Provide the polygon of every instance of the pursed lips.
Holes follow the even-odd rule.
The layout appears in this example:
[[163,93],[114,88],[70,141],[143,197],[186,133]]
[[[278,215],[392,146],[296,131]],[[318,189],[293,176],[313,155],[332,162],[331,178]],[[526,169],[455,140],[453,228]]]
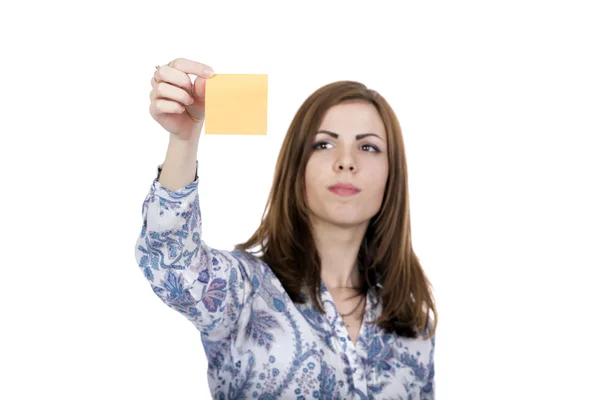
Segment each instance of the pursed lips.
[[355,195],[360,192],[360,189],[349,183],[338,183],[334,185],[333,185],[328,188],[331,192],[340,196],[346,197]]

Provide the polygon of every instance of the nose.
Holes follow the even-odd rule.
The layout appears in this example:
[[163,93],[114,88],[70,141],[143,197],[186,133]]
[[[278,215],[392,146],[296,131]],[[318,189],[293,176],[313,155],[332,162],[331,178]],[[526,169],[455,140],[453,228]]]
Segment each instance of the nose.
[[351,154],[347,153],[345,153],[340,156],[336,162],[335,167],[336,171],[347,171],[354,172],[357,170],[357,166],[354,159]]

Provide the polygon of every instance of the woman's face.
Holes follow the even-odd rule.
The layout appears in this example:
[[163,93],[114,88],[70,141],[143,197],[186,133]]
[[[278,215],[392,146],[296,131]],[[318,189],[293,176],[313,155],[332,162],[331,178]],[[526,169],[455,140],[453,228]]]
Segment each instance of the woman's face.
[[366,226],[371,218],[378,212],[381,206],[388,177],[387,139],[384,124],[377,110],[372,104],[362,101],[353,101],[336,105],[328,110],[313,140],[313,150],[306,167],[305,180],[308,207],[314,220],[342,227]]

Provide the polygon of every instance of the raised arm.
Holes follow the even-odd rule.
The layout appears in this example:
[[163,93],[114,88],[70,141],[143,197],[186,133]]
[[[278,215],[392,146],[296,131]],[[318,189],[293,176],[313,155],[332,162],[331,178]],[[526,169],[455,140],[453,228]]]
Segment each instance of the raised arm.
[[136,243],[135,254],[137,262],[156,295],[170,307],[182,314],[202,332],[212,339],[220,339],[226,337],[237,322],[239,311],[250,295],[251,286],[246,273],[254,267],[250,262],[234,253],[212,249],[202,240],[202,221],[200,212],[197,180],[175,191],[166,188],[155,179],[143,204],[143,226]]
[[[159,168],[159,174],[153,182],[142,207],[143,225],[135,247],[135,254],[138,265],[157,296],[170,307],[182,314],[202,332],[212,339],[219,339],[227,336],[237,321],[241,307],[247,300],[251,291],[247,271],[255,267],[252,260],[235,253],[211,249],[202,239],[202,221],[199,204],[196,154],[204,116],[204,86],[201,77],[206,68],[201,64],[185,60],[176,60],[169,65],[158,69],[152,82],[151,103],[151,114],[171,134],[165,160]],[[192,86],[188,73],[199,75]]]

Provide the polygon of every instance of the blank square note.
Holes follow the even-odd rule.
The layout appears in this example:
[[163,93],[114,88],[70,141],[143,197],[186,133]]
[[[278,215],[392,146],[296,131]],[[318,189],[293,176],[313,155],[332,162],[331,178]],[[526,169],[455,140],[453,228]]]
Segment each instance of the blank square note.
[[234,134],[267,135],[267,109],[268,75],[264,74],[216,74],[206,80],[205,93],[205,134]]

